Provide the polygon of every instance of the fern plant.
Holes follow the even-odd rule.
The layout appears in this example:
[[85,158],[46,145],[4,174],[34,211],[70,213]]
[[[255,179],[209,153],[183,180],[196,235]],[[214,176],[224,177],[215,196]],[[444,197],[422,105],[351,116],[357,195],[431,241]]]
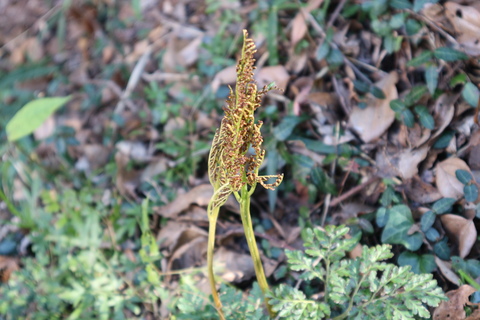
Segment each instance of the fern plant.
[[[258,183],[271,191],[280,184],[283,178],[283,174],[263,176],[259,175],[259,170],[265,156],[265,151],[262,147],[263,139],[260,129],[262,125],[260,121],[256,123],[254,113],[261,103],[263,95],[270,90],[272,86],[265,87],[261,90],[258,89],[253,77],[254,65],[256,48],[253,40],[248,38],[248,33],[244,29],[243,46],[240,60],[237,65],[237,76],[235,92],[231,88],[227,104],[224,108],[225,114],[220,127],[216,132],[213,140],[209,156],[208,165],[209,179],[214,189],[214,193],[208,205],[209,230],[207,254],[208,275],[213,299],[221,320],[226,319],[222,311],[222,304],[216,289],[213,268],[213,255],[216,224],[220,208],[227,200],[230,195],[234,195],[240,206],[240,214],[248,246],[253,260],[255,273],[260,287],[265,294],[269,290],[256,242],[250,212],[250,199]],[[274,315],[266,297],[265,302],[270,315]],[[270,178],[275,179],[274,183],[266,183]],[[248,152],[253,149],[253,153]]]
[[300,319],[304,320],[329,318],[334,319],[403,319],[427,318],[431,316],[426,306],[437,306],[441,300],[447,300],[442,290],[432,278],[432,274],[423,274],[417,275],[410,271],[410,266],[400,267],[382,261],[393,257],[390,245],[380,245],[369,248],[364,246],[360,257],[353,259],[343,259],[347,253],[358,243],[358,238],[344,239],[349,229],[343,226],[327,226],[325,230],[317,229],[306,229],[304,235],[306,252],[286,250],[286,254],[291,270],[302,272],[301,279],[308,281],[318,278],[324,285],[324,297],[322,301],[309,300],[301,290],[285,285],[281,285],[269,294],[272,309],[278,313],[279,318],[288,319]]

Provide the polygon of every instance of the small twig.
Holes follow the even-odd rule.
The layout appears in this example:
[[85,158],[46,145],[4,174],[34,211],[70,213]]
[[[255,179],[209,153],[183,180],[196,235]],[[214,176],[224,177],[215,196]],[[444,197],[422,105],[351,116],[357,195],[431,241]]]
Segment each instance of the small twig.
[[337,205],[343,201],[356,194],[369,185],[381,179],[381,178],[376,176],[371,178],[365,182],[351,189],[342,195],[336,198],[331,201],[330,206],[333,207]]
[[407,9],[406,12],[418,19],[423,21],[432,28],[434,29],[447,39],[447,41],[448,41],[455,45],[456,48],[460,47],[460,46],[456,39],[448,33],[435,24],[436,23],[432,21],[428,18],[427,17],[417,13],[412,10]]
[[131,74],[128,82],[126,88],[123,93],[120,100],[117,105],[114,112],[118,114],[124,110],[125,106],[125,100],[127,100],[137,85],[140,79],[152,51],[152,47],[150,45],[145,51],[138,61],[133,70]]
[[346,2],[346,0],[341,0],[332,14],[326,26],[327,29],[331,27],[337,18],[344,6]]

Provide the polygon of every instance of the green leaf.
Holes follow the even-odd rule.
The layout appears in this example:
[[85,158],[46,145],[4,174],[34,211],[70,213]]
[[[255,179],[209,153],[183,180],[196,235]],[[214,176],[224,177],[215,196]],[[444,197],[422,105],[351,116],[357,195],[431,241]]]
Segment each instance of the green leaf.
[[465,200],[469,202],[473,202],[477,200],[478,196],[478,187],[474,184],[469,184],[464,187],[464,194]]
[[321,61],[322,60],[329,54],[330,50],[330,45],[326,42],[328,41],[324,41],[321,46],[320,45],[316,51],[316,57],[317,61]]
[[436,149],[442,149],[447,147],[454,136],[455,134],[455,132],[450,130],[447,130],[443,133],[442,133],[438,140],[434,143],[433,148]]
[[390,101],[390,108],[394,111],[398,113],[401,113],[405,108],[406,110],[406,105],[401,100],[397,99]]
[[435,128],[435,124],[433,116],[429,113],[427,108],[424,106],[416,106],[414,109],[418,116],[423,127],[432,130]]
[[332,49],[329,53],[326,58],[328,64],[334,67],[337,67],[343,64],[344,60],[344,58],[343,54],[340,50],[336,49]]
[[388,220],[389,214],[388,208],[382,207],[376,211],[376,223],[378,227],[383,228],[386,224]]
[[410,9],[412,8],[412,4],[407,0],[391,0],[390,3],[391,8],[398,9]]
[[408,234],[410,229],[414,223],[410,209],[404,205],[396,205],[390,209],[388,221],[382,233],[381,239],[382,243],[401,244],[411,251],[415,251],[419,249],[422,243],[422,235],[418,232],[411,235]]
[[375,97],[378,99],[385,99],[386,97],[383,91],[379,88],[375,86],[371,86],[370,89],[370,93]]
[[436,66],[430,66],[426,68],[425,73],[426,84],[431,95],[434,95],[435,90],[437,87],[439,74]]
[[434,257],[432,254],[419,255],[409,251],[403,251],[399,256],[397,261],[399,266],[405,266],[410,265],[412,270],[415,274],[428,273],[432,273],[436,269],[436,265]]
[[435,244],[433,248],[434,253],[441,259],[444,260],[449,260],[450,258],[451,252],[450,248],[447,243],[448,239],[447,236],[440,241]]
[[433,57],[433,53],[430,51],[423,51],[422,53],[408,62],[407,61],[407,66],[412,67],[417,67],[422,65],[430,61]]
[[295,116],[286,116],[273,130],[274,135],[277,140],[282,141],[286,140],[291,134],[296,126],[304,120],[303,118]]
[[470,183],[471,179],[472,181],[472,176],[469,171],[461,169],[459,169],[455,171],[456,178],[464,185]]
[[426,86],[424,85],[417,85],[412,88],[405,97],[404,101],[406,106],[411,106],[420,100],[423,96],[428,90]]
[[415,120],[414,116],[410,109],[404,109],[401,114],[403,122],[407,127],[411,128],[414,126]]
[[424,213],[421,218],[420,221],[421,229],[424,233],[425,232],[431,228],[435,222],[436,216],[435,212],[431,211],[427,211],[429,212]]
[[420,30],[421,30],[422,26],[417,20],[413,19],[407,19],[405,26],[407,34],[410,36],[417,34]]
[[460,270],[460,269],[465,271],[474,278],[476,278],[480,277],[480,261],[476,259],[469,259],[465,260],[457,256],[453,256],[451,257],[452,265],[453,269],[456,270]]
[[456,202],[456,199],[452,198],[442,198],[434,203],[432,207],[432,210],[438,215],[443,214],[449,212],[451,212],[453,204]]
[[440,235],[438,231],[434,228],[430,228],[425,232],[425,236],[428,240],[432,242],[436,242],[440,239]]
[[464,73],[460,73],[451,78],[450,83],[449,83],[451,87],[454,87],[460,84],[464,85],[464,84],[468,82],[468,78],[466,74]]
[[354,88],[360,92],[363,93],[367,93],[370,89],[370,84],[367,83],[363,81],[357,80],[353,80]]
[[414,0],[413,9],[414,12],[418,12],[426,5],[424,4],[431,3],[436,3],[439,1],[437,0]]
[[469,83],[466,83],[462,91],[462,96],[467,103],[471,106],[473,107],[477,107],[479,100],[479,91],[477,87],[471,82],[467,82]]
[[400,36],[386,35],[384,39],[384,46],[386,51],[390,54],[397,52],[400,49],[403,38],[404,37]]
[[452,62],[460,60],[464,60],[468,59],[468,56],[464,53],[451,48],[445,47],[440,47],[435,50],[433,54],[436,58],[441,59],[448,62]]
[[323,169],[319,167],[316,167],[312,169],[311,173],[311,177],[312,181],[319,190],[323,193],[332,194],[336,195],[337,193],[337,189],[335,184],[332,180],[326,173]]
[[66,97],[59,97],[39,98],[28,103],[20,109],[8,123],[6,126],[6,130],[9,141],[15,141],[31,133],[35,130],[57,110],[71,99],[71,95]]

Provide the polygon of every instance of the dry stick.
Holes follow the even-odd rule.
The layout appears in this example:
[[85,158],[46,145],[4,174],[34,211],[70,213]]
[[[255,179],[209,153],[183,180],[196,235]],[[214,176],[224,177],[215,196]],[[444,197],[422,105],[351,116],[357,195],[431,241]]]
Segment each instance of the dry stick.
[[455,38],[448,33],[442,29],[427,17],[423,15],[417,13],[407,8],[406,12],[418,19],[423,21],[438,32],[443,36],[450,42],[455,45],[456,49],[460,47],[460,45]]
[[367,186],[381,179],[381,178],[376,176],[371,178],[365,182],[351,189],[342,195],[332,200],[329,207],[333,207],[352,196],[359,192]]
[[326,26],[327,29],[331,27],[337,18],[340,12],[343,8],[346,2],[346,0],[341,0],[332,14]]
[[[330,193],[326,196],[324,204],[324,208],[321,219],[321,226],[323,227],[325,224],[326,217],[328,213],[328,209],[330,205],[332,194]],[[336,136],[335,143],[335,151],[338,157],[338,143],[340,135],[340,124],[337,120],[336,127],[336,133],[335,138]],[[336,160],[332,162],[330,174],[333,178],[335,171],[336,167],[336,163],[337,161]]]
[[130,77],[125,90],[123,93],[121,98],[116,107],[114,112],[118,114],[124,110],[125,106],[125,100],[127,100],[137,85],[140,79],[152,51],[152,47],[149,45],[138,61],[133,70]]

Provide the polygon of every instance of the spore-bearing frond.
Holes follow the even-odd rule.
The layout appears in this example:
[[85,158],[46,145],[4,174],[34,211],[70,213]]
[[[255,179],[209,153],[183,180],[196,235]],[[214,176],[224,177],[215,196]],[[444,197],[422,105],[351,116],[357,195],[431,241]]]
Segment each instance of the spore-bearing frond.
[[[258,171],[264,159],[265,152],[262,148],[263,138],[260,130],[263,122],[255,123],[254,112],[261,104],[263,95],[271,89],[266,87],[259,91],[253,77],[256,47],[252,39],[248,39],[248,34],[244,29],[244,43],[240,60],[237,66],[237,79],[235,91],[230,87],[230,93],[224,108],[225,115],[222,120],[220,128],[215,134],[209,158],[209,178],[215,189],[222,188],[222,198],[233,192],[237,192],[247,184],[254,188],[257,183],[268,189],[272,189],[279,185],[284,175],[268,176],[259,176]],[[275,182],[270,184],[264,183],[271,178],[276,178]],[[253,149],[253,153],[249,154],[249,148]],[[215,205],[221,202],[216,199]]]

